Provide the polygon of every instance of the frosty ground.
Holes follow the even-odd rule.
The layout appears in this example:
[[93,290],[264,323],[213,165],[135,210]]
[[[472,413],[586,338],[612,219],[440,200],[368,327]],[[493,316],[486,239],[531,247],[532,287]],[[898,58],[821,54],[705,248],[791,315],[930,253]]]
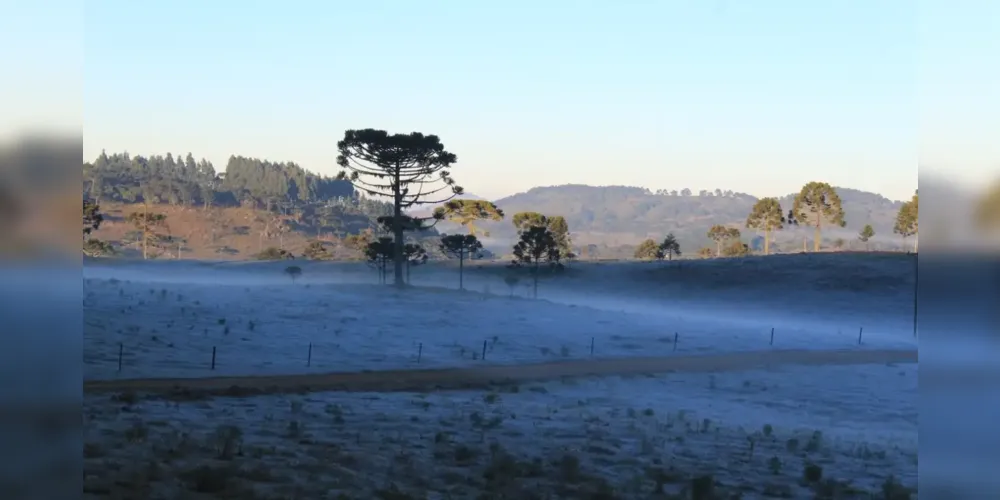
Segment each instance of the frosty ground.
[[[304,275],[295,284],[281,272],[287,264],[129,263],[85,267],[84,378],[193,377],[422,368],[497,363],[520,363],[595,357],[626,357],[774,349],[915,348],[912,332],[912,286],[906,283],[907,264],[876,276],[848,267],[858,278],[846,281],[842,267],[803,268],[803,276],[788,275],[787,266],[810,264],[790,262],[799,256],[778,257],[783,283],[752,260],[658,264],[576,265],[567,275],[542,281],[538,300],[527,299],[527,278],[513,291],[504,284],[502,265],[469,269],[466,292],[444,287],[457,285],[457,270],[435,266],[413,270],[415,290],[399,291],[375,284],[375,274],[362,264],[302,264]],[[735,281],[710,288],[714,276],[704,270],[729,269],[721,275]],[[859,290],[828,289],[830,280],[842,280]],[[679,271],[680,279],[666,274],[670,271]]]
[[[916,364],[870,363],[852,366],[775,365],[765,369],[519,382],[461,391],[373,393],[317,392],[298,394],[209,396],[195,392],[91,394],[85,398],[87,491],[91,496],[130,493],[146,498],[173,498],[198,491],[209,497],[278,498],[472,498],[484,492],[496,498],[649,498],[655,491],[684,496],[712,485],[716,491],[742,491],[745,498],[780,496],[796,498],[834,489],[845,495],[916,482]],[[85,268],[85,377],[90,380],[153,377],[198,377],[498,365],[593,359],[709,355],[794,348],[816,350],[916,350],[912,330],[912,264],[904,257],[842,255],[652,264],[576,264],[569,272],[542,280],[538,300],[528,299],[523,283],[511,291],[503,282],[504,267],[487,265],[467,269],[466,291],[456,290],[457,269],[435,264],[413,270],[413,290],[397,291],[374,284],[374,273],[359,264],[300,264],[304,275],[295,283],[281,273],[287,263],[89,263]]]

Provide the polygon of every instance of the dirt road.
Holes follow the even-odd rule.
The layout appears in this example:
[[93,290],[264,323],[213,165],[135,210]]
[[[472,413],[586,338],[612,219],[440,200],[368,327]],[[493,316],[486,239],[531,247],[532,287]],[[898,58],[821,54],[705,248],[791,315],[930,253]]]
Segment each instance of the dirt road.
[[160,393],[181,393],[189,395],[237,395],[321,391],[364,391],[381,392],[404,391],[427,391],[467,389],[568,377],[652,374],[658,373],[736,371],[790,365],[837,365],[903,363],[915,363],[918,359],[917,350],[863,350],[830,351],[784,350],[743,352],[714,355],[576,360],[550,363],[416,370],[369,371],[365,372],[197,378],[175,378],[84,381],[84,393],[99,393],[129,391]]

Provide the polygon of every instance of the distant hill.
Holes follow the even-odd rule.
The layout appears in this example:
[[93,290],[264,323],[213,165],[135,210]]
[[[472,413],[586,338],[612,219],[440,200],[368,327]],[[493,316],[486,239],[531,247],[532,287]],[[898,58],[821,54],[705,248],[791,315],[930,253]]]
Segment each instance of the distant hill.
[[[744,228],[746,217],[758,198],[748,194],[729,191],[704,192],[686,196],[664,192],[655,193],[640,187],[616,186],[593,186],[573,184],[535,188],[494,201],[509,216],[522,211],[535,211],[550,215],[561,215],[566,218],[576,246],[591,244],[611,247],[636,244],[647,238],[661,239],[670,231],[679,239],[683,251],[691,252],[710,244],[705,232],[715,223],[740,227],[747,243],[756,234]],[[899,245],[899,238],[892,234],[893,221],[902,202],[890,200],[882,195],[849,188],[837,187],[845,209],[846,228],[824,229],[823,238],[828,244],[839,238],[856,243],[857,234],[865,224],[871,224],[877,233],[873,241],[885,248]],[[487,222],[479,225],[492,233],[487,245],[501,250],[514,242],[515,232],[511,223],[506,220],[502,222]],[[774,236],[779,251],[800,249],[803,236],[812,239],[812,228],[782,231]],[[785,211],[791,208],[794,192],[779,199]],[[455,232],[461,229],[452,224],[442,223],[437,228],[442,232]]]
[[[205,160],[196,161],[193,155],[135,156],[126,153],[102,154],[92,162],[83,163],[83,193],[110,211],[108,223],[96,235],[124,248],[134,239],[129,227],[121,221],[140,204],[148,203],[168,217],[171,235],[188,242],[177,249],[198,258],[245,258],[271,243],[298,251],[311,239],[326,238],[332,244],[346,235],[377,228],[376,217],[391,213],[391,205],[384,200],[366,198],[355,192],[350,183],[313,174],[290,162],[275,162],[233,155],[229,159],[224,172],[217,173],[214,166]],[[576,250],[587,248],[589,255],[604,258],[631,258],[634,246],[649,237],[659,241],[670,232],[679,240],[683,253],[690,255],[705,246],[713,246],[705,234],[712,225],[721,224],[741,228],[744,242],[756,249],[761,244],[755,232],[744,229],[746,218],[757,197],[732,191],[651,191],[642,187],[570,185],[538,187],[493,201],[507,214],[507,220],[476,224],[491,235],[483,238],[485,247],[500,257],[508,254],[517,236],[509,218],[520,211],[533,211],[566,217]],[[888,250],[902,248],[902,239],[892,234],[893,221],[902,203],[877,194],[848,188],[837,188],[846,212],[847,227],[825,229],[822,235],[826,249],[842,243],[847,247],[860,248],[856,238],[863,225],[871,223],[877,233],[868,249]],[[773,251],[797,251],[814,236],[811,228],[783,230],[774,236]],[[465,228],[443,221],[417,238],[427,238],[439,233],[465,232]],[[440,204],[420,205],[409,214],[426,217]],[[279,218],[289,231],[272,243]],[[779,199],[786,213],[791,206],[793,193]],[[465,199],[484,199],[471,193],[458,197]]]

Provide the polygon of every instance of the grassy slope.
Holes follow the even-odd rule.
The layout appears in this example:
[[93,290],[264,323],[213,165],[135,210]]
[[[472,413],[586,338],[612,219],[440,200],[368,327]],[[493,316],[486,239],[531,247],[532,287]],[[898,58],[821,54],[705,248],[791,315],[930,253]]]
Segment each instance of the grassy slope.
[[[184,238],[186,242],[181,249],[182,257],[188,259],[211,260],[249,259],[263,247],[279,246],[279,238],[261,239],[259,235],[265,224],[259,219],[259,211],[241,207],[214,208],[206,209],[164,205],[153,205],[150,210],[166,215],[170,231],[165,231],[173,236]],[[142,206],[105,203],[101,207],[106,219],[94,236],[102,240],[122,243],[135,228],[124,219],[131,213],[142,210]],[[315,236],[296,231],[290,231],[283,236],[283,247],[297,256]],[[121,256],[136,256],[134,248],[122,248]],[[171,246],[164,257],[176,257],[177,247]],[[216,252],[218,248],[228,248],[232,251]]]

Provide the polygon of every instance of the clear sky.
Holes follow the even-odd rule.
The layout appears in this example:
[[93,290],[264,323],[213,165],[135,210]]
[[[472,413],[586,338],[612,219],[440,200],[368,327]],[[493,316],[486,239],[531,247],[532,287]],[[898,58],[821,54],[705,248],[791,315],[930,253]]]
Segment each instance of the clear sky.
[[460,161],[452,173],[468,192],[492,199],[540,185],[572,183],[637,185],[657,189],[730,189],[762,196],[787,194],[811,179],[880,192],[893,199],[907,199],[917,186],[917,163],[962,171],[971,180],[1000,167],[999,1],[825,0],[472,1],[104,0],[86,2],[83,77],[85,159],[92,159],[103,149],[139,154],[194,153],[223,169],[230,153],[293,162],[320,173],[335,174],[336,143],[345,129],[370,127],[437,134]]

